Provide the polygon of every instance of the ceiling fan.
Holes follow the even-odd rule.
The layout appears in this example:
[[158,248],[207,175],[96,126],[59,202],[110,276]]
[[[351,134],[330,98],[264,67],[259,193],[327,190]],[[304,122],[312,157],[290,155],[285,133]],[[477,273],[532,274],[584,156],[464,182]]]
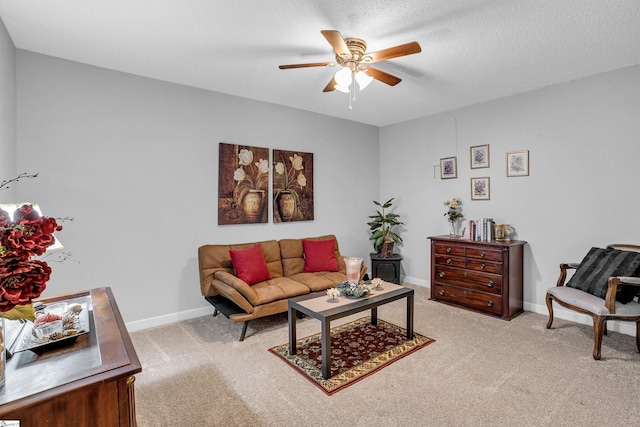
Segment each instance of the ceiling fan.
[[355,79],[361,91],[374,79],[378,80],[391,86],[398,84],[402,79],[368,65],[373,63],[385,61],[393,58],[420,53],[422,48],[416,41],[370,53],[366,52],[366,41],[355,38],[343,38],[339,31],[331,30],[320,31],[333,48],[335,53],[336,62],[323,62],[285,65],[280,65],[279,69],[287,69],[326,66],[338,66],[342,67],[334,75],[322,92],[327,92],[338,90],[349,94],[351,84]]

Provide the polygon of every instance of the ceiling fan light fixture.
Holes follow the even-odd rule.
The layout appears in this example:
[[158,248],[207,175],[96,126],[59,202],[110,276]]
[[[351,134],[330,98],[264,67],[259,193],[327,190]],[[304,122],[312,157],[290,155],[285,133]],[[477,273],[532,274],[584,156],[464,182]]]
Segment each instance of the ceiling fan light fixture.
[[335,73],[334,78],[335,82],[336,80],[337,85],[348,88],[351,84],[352,80],[352,73],[351,69],[347,67],[343,67]]
[[334,87],[335,90],[345,93],[350,93],[350,89],[349,86],[346,87],[339,84],[335,84]]
[[372,82],[373,78],[364,72],[365,71],[359,70],[356,74],[355,78],[361,91],[363,90]]

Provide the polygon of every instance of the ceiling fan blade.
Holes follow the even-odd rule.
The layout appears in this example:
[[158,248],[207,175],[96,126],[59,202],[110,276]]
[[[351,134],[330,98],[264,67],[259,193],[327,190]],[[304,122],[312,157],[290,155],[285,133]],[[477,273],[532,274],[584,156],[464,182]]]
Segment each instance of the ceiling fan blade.
[[336,54],[341,55],[352,55],[346,44],[343,38],[339,32],[334,30],[322,30],[321,32],[323,35],[331,45],[336,53]]
[[334,77],[333,79],[333,76],[331,80],[323,90],[323,92],[327,92],[334,91],[336,83]]
[[299,64],[281,65],[280,64],[279,69],[283,69],[302,68],[310,67],[329,66],[333,66],[336,64],[332,62],[319,62],[317,63],[307,63]]
[[400,82],[401,82],[401,79],[397,77],[375,68],[371,67],[363,67],[362,69],[365,73],[373,78],[389,85],[394,86]]
[[[390,59],[398,57],[403,56],[419,53],[421,52],[421,46],[416,41],[393,47],[375,52],[366,54],[364,62],[369,63],[384,61]],[[371,60],[367,59],[371,57]]]

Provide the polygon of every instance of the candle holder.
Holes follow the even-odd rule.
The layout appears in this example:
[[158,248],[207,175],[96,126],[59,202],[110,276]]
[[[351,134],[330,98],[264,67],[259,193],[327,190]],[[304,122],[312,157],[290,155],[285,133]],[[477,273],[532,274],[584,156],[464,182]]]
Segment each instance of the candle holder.
[[345,258],[347,281],[351,284],[357,285],[360,280],[360,276],[361,266],[363,262],[363,258],[357,257],[345,257]]

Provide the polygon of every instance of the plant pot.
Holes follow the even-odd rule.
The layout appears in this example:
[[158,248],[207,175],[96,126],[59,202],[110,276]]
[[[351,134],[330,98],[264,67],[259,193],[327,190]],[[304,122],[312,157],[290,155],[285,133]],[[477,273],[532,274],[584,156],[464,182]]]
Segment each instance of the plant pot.
[[393,255],[394,242],[393,241],[391,242],[383,242],[377,249],[377,253],[378,257],[387,258],[391,258]]

